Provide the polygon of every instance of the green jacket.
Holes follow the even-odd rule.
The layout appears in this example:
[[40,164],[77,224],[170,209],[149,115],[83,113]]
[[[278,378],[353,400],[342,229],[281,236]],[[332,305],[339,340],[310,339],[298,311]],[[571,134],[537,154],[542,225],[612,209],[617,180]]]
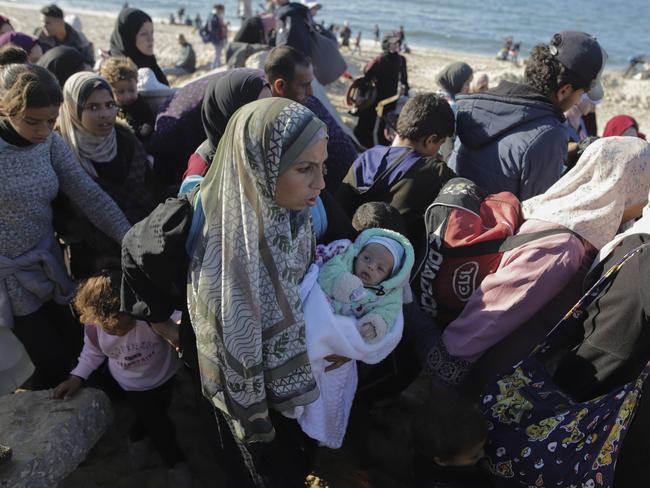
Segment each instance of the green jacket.
[[[403,298],[403,288],[408,285],[411,269],[414,263],[414,254],[413,249],[408,239],[399,233],[384,229],[375,228],[363,231],[344,253],[336,256],[323,265],[320,271],[318,281],[323,291],[332,301],[334,313],[356,317],[359,324],[370,322],[376,329],[378,340],[392,329],[402,308]],[[401,267],[395,274],[377,286],[365,287],[359,278],[353,274],[354,261],[369,239],[375,236],[383,236],[391,238],[402,244],[405,253]]]

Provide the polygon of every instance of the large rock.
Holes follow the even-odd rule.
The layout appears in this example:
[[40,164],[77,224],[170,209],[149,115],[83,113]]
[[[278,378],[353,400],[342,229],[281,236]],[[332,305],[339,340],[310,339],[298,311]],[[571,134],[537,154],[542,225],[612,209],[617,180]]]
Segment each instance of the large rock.
[[100,438],[112,421],[112,413],[109,399],[102,391],[85,387],[73,399],[65,401],[51,399],[52,391],[24,392],[0,397],[0,443],[10,446],[14,449],[13,459],[6,466],[0,466],[0,487],[18,488],[23,487],[35,488],[56,487],[59,481],[74,470],[86,457],[89,451]]

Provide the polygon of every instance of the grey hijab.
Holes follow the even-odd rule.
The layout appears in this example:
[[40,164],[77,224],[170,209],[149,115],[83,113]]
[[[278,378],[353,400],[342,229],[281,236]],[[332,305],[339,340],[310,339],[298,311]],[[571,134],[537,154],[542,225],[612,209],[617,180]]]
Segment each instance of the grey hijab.
[[463,86],[473,73],[473,69],[466,63],[462,62],[455,62],[444,68],[438,75],[436,81],[443,89],[451,95],[454,96],[460,92]]

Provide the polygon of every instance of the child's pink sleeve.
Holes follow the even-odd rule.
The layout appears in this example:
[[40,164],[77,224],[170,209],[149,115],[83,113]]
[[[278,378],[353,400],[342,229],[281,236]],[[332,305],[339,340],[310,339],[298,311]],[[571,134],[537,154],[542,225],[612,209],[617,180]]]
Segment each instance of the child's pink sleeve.
[[94,342],[89,336],[89,327],[96,327],[93,325],[86,325],[85,328],[84,341],[84,345],[79,357],[77,366],[71,372],[71,374],[82,378],[87,379],[93,371],[99,367],[106,358],[106,357],[99,347],[98,338],[100,332],[97,328],[94,336]]

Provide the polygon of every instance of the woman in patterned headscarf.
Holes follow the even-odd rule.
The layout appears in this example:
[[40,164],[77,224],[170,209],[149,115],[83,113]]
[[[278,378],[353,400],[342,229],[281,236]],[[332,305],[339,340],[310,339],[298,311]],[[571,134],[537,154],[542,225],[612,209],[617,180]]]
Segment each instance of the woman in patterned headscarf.
[[188,305],[192,325],[196,334],[200,373],[204,394],[228,422],[257,486],[294,486],[287,472],[293,460],[278,461],[278,450],[266,448],[276,435],[276,411],[290,418],[296,409],[315,400],[319,393],[310,369],[305,342],[305,328],[298,286],[313,257],[315,242],[309,212],[324,185],[322,166],[327,156],[327,135],[324,124],[302,105],[282,98],[268,98],[245,105],[232,116],[218,146],[214,161],[201,185],[199,198],[205,214],[205,225],[193,249],[189,272]]

